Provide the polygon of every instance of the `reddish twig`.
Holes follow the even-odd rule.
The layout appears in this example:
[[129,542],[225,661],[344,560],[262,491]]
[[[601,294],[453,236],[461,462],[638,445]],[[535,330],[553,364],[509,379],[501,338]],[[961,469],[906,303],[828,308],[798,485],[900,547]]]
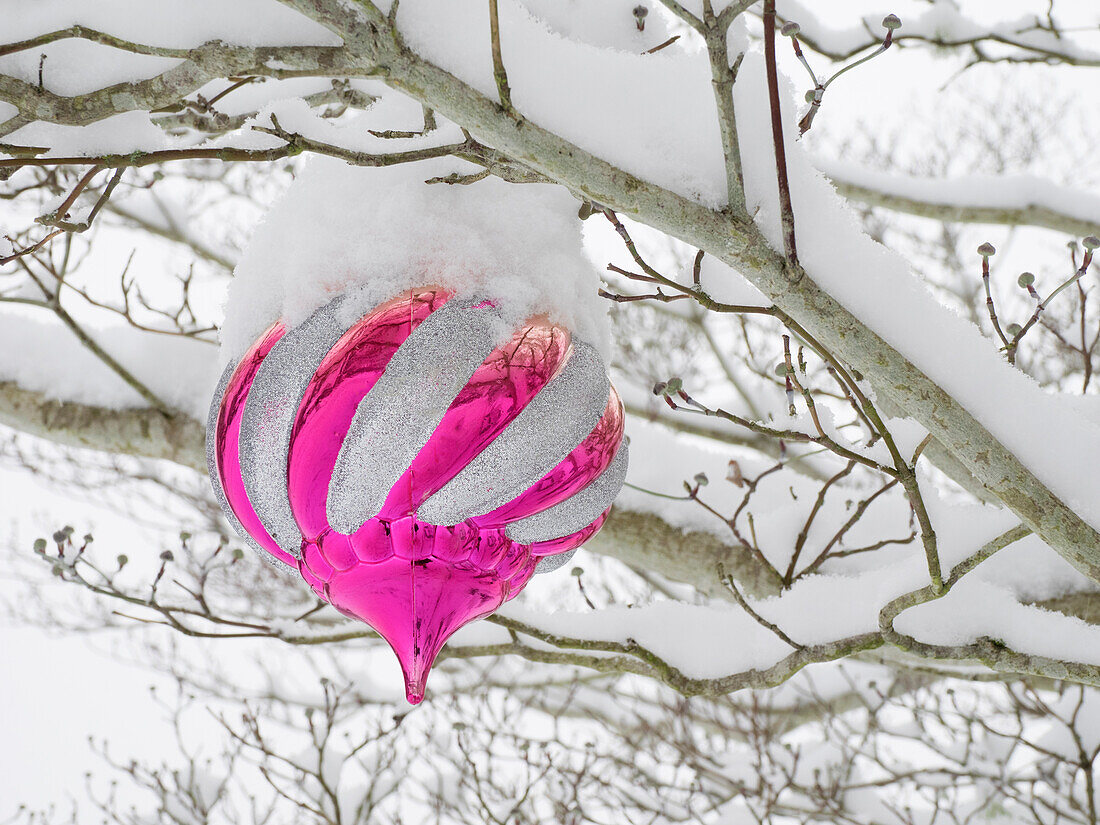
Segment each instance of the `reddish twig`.
[[775,47],[775,0],[765,0],[763,13],[765,58],[771,117],[772,134],[775,158],[785,258],[793,268],[798,266],[793,209],[790,196],[777,74]]

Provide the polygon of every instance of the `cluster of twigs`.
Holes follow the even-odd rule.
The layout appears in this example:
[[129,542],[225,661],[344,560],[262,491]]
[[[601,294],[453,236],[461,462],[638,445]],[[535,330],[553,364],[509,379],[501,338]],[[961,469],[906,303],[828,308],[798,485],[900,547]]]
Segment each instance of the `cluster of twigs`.
[[[679,377],[656,383],[653,391],[674,411],[718,418],[777,442],[781,452],[791,443],[812,443],[844,460],[846,469],[826,479],[804,525],[785,571],[776,570],[766,559],[755,538],[748,505],[759,478],[747,483],[746,494],[731,516],[725,516],[699,497],[699,484],[687,485],[687,496],[727,524],[740,544],[749,548],[786,588],[802,576],[819,569],[828,558],[853,554],[837,545],[877,497],[900,483],[909,500],[920,531],[933,582],[940,578],[935,536],[916,478],[916,465],[924,446],[923,442],[911,457],[902,456],[883,418],[854,375],[798,325],[775,306],[730,305],[717,302],[704,292],[698,282],[702,256],[695,256],[691,286],[664,275],[646,262],[621,220],[608,210],[604,212],[642,272],[632,272],[610,263],[607,269],[633,281],[657,285],[656,292],[643,295],[621,295],[601,290],[601,294],[612,300],[667,302],[671,300],[691,299],[710,312],[774,317],[786,326],[789,334],[783,335],[783,360],[776,372],[782,377],[791,416],[797,415],[795,396],[800,397],[814,428],[812,432],[780,427],[703,404],[685,390]],[[856,464],[884,477],[877,491],[859,504],[853,516],[805,569],[797,569],[809,530],[831,486],[849,474]],[[891,458],[889,465],[869,456],[854,445],[842,443],[824,424],[811,388],[807,385],[806,349],[820,357],[831,381],[838,385],[843,402],[852,409],[869,446],[881,440],[886,445]],[[886,540],[871,546],[854,550],[859,553],[914,539],[915,530],[907,538]],[[802,341],[794,356],[791,350],[791,333]],[[738,519],[745,513],[749,532],[742,532]],[[764,475],[777,471],[784,466],[782,461]]]
[[[1087,391],[1093,372],[1092,360],[1100,337],[1100,327],[1091,336],[1088,327],[1087,308],[1088,292],[1082,282],[1092,262],[1094,252],[1100,245],[1100,238],[1089,236],[1082,240],[1083,253],[1078,263],[1078,247],[1075,241],[1068,244],[1073,273],[1044,297],[1037,291],[1035,275],[1029,272],[1021,273],[1016,283],[1034,302],[1034,310],[1023,324],[1012,322],[1003,327],[998,317],[990,283],[990,259],[997,251],[988,241],[980,245],[977,251],[982,260],[982,277],[987,312],[993,329],[1002,345],[1002,349],[1009,363],[1016,364],[1022,339],[1037,325],[1051,333],[1061,346],[1081,359],[1083,375],[1082,393]],[[1044,313],[1056,297],[1070,287],[1075,287],[1078,298],[1078,341],[1074,343],[1053,324],[1048,321]]]
[[[745,612],[792,650],[772,667],[705,679],[686,674],[638,642],[566,637],[508,617],[495,618],[509,641],[445,650],[466,671],[509,654],[570,669],[560,678],[535,678],[532,689],[476,671],[468,700],[458,688],[423,710],[421,734],[410,735],[414,720],[350,684],[338,689],[325,680],[313,699],[273,694],[242,704],[235,688],[216,698],[244,707],[238,716],[216,712],[229,744],[214,759],[218,781],[209,781],[210,762],[182,746],[182,766],[152,768],[102,755],[129,782],[152,795],[159,821],[226,819],[260,824],[298,817],[334,825],[393,819],[396,800],[412,800],[413,810],[445,822],[554,823],[617,819],[697,821],[738,803],[759,823],[790,820],[862,825],[853,798],[877,790],[890,825],[915,825],[940,818],[961,825],[981,813],[1010,811],[1038,823],[1057,821],[1096,825],[1094,768],[1097,752],[1087,730],[1089,689],[1047,683],[1051,675],[1100,685],[1098,669],[1018,653],[996,638],[959,645],[927,645],[894,628],[902,611],[940,597],[992,554],[1028,534],[1022,526],[1008,530],[949,571],[941,571],[934,532],[915,472],[927,439],[909,456],[902,455],[864,379],[777,307],[724,304],[701,287],[702,250],[695,255],[689,283],[665,276],[645,260],[616,212],[588,200],[581,213],[605,215],[640,272],[609,265],[611,272],[654,289],[646,295],[602,293],[618,303],[686,304],[742,324],[747,316],[782,325],[782,362],[766,378],[785,394],[789,415],[806,417],[785,427],[754,413],[743,417],[701,401],[706,390],[689,393],[678,377],[661,381],[654,392],[677,415],[713,418],[767,442],[779,461],[753,475],[731,461],[728,480],[741,492],[729,515],[705,497],[706,475],[685,483],[685,499],[718,517],[784,589],[822,568],[828,561],[922,538],[930,583],[883,606],[877,630],[823,644],[805,644],[762,615],[723,568],[714,572]],[[350,626],[319,602],[294,598],[275,612],[276,593],[296,592],[282,582],[261,593],[255,570],[225,538],[198,549],[194,537],[182,533],[178,547],[162,552],[149,584],[132,583],[124,554],[105,565],[95,557],[91,538],[65,527],[33,548],[57,578],[124,607],[115,615],[197,637],[279,639],[288,651],[312,651],[374,636],[363,626]],[[130,168],[178,160],[269,161],[311,151],[374,167],[449,155],[478,163],[483,171],[430,181],[466,185],[492,174],[520,183],[545,178],[473,139],[404,153],[364,154],[324,144],[284,129],[274,117],[262,130],[284,142],[275,150],[186,150],[107,157],[46,159],[31,151],[2,166],[43,172],[20,187],[57,186],[66,163],[83,170],[58,207],[39,220],[50,232],[13,250],[10,256],[43,294],[34,301],[62,317],[62,287],[134,323],[133,304],[160,317],[173,334],[205,334],[190,308],[187,277],[179,312],[151,308],[124,269],[120,282],[122,305],[107,305],[66,281],[67,270],[46,255],[54,238],[86,232]],[[911,672],[883,689],[859,679],[839,698],[812,694],[792,709],[775,706],[773,696],[731,692],[779,685],[810,665],[889,647],[933,660],[980,661],[1003,673],[1029,675],[1046,690],[1010,687],[979,708],[955,701],[950,692],[931,695]],[[794,444],[811,445],[840,463],[823,477],[786,562],[774,568],[757,538],[750,507],[760,488],[789,465],[787,451]],[[729,99],[738,61],[727,52],[725,29],[750,3],[735,1],[718,13],[704,0],[701,18],[665,0],[706,42],[719,98]],[[843,540],[875,501],[896,488],[904,492],[912,510],[908,536],[851,549]],[[228,94],[258,80],[245,73],[209,99],[183,100],[158,112],[169,129],[231,130],[240,124],[215,106]],[[820,548],[811,547],[810,536],[829,496],[859,473],[875,478],[848,518]],[[772,42],[767,54],[786,263],[797,272],[795,224],[786,184]],[[1011,361],[1026,331],[1043,323],[1042,311],[1058,293],[1076,283],[1084,316],[1083,277],[1096,243],[1086,253],[1074,276],[1040,300],[1029,323],[1000,330],[990,298],[990,315]],[[495,0],[490,7],[493,64],[501,111],[520,123],[504,68]],[[731,210],[744,206],[736,133],[722,117]],[[332,116],[366,104],[345,81],[333,81],[333,90],[311,101]],[[1048,749],[1032,721],[1038,716],[1064,726],[1078,753],[1068,755]],[[858,438],[843,438],[818,408],[823,402],[851,411]],[[805,720],[818,722],[827,739],[824,759],[807,740],[784,739]],[[106,817],[136,823],[156,820],[124,812],[119,798],[91,794]],[[816,84],[802,131],[810,127],[826,87],[851,66]],[[564,720],[599,726],[590,739],[559,736]],[[422,132],[377,132],[379,138],[408,138],[434,131],[434,115],[427,109]],[[1007,744],[1013,758],[974,761],[973,752]],[[519,717],[554,730],[544,739],[520,733]],[[240,776],[257,770],[270,796],[261,800]],[[287,748],[279,735],[288,727],[303,732],[305,747]],[[1081,340],[1087,387],[1096,340]],[[169,708],[181,745],[185,700]],[[763,9],[769,37],[774,31],[775,3]],[[82,196],[90,207],[82,217],[70,214]],[[595,603],[578,574],[577,587],[590,608]],[[736,756],[747,769],[732,777],[727,769]],[[886,739],[905,743],[889,753],[878,746]],[[487,698],[485,692],[503,686],[511,696]]]
[[[655,291],[642,295],[601,294],[619,302],[692,302],[702,311],[740,318],[751,315],[774,319],[784,326],[783,360],[779,374],[792,417],[802,405],[812,426],[805,429],[740,416],[696,399],[677,378],[660,383],[654,390],[674,411],[720,419],[776,444],[775,452],[782,458],[789,444],[808,443],[840,458],[843,465],[826,476],[806,515],[794,547],[781,569],[771,565],[756,536],[749,504],[761,480],[784,466],[782,462],[752,478],[740,478],[745,493],[728,516],[701,496],[702,481],[687,485],[686,497],[726,523],[735,539],[769,569],[782,589],[819,570],[827,561],[914,540],[919,533],[927,563],[932,598],[945,592],[934,530],[917,481],[916,466],[927,439],[909,456],[904,456],[860,377],[778,307],[727,304],[712,298],[701,286],[702,250],[695,255],[690,285],[664,275],[647,262],[614,210],[588,201],[584,210],[601,213],[616,231],[640,271],[634,272],[610,264],[609,270],[628,279],[652,285]],[[68,210],[97,174],[108,168],[117,169],[92,207],[94,212],[105,202],[125,169],[176,160],[203,158],[264,161],[309,152],[327,154],[359,165],[382,166],[447,156],[471,160],[490,173],[519,182],[542,178],[475,140],[467,131],[462,142],[391,153],[362,153],[323,143],[284,129],[273,115],[269,127],[254,127],[284,142],[275,150],[190,149],[95,158],[43,158],[32,148],[0,164],[8,168],[55,168],[69,163],[88,167],[59,209],[44,218],[67,232],[91,224],[69,222]],[[92,566],[85,573],[80,553],[73,565],[58,565],[60,574],[93,591],[153,609],[156,620],[190,635],[274,636],[298,643],[316,643],[316,639],[352,638],[341,631],[336,637],[290,634],[262,623],[218,617],[210,608],[204,596],[205,577],[195,590],[181,584],[194,604],[165,603],[155,592],[141,599],[116,586],[112,575]],[[656,674],[690,692],[712,692],[720,686],[687,679],[639,645],[610,643],[597,646],[555,637],[555,646],[615,654],[620,658],[587,655],[578,660],[601,669],[611,667]],[[908,535],[855,548],[842,547],[845,536],[878,498],[897,486],[904,492],[913,514]],[[787,185],[773,43],[774,3],[763,7],[769,38],[766,54],[786,259],[793,271],[798,269],[794,218]],[[816,552],[809,553],[809,536],[831,490],[837,488],[857,467],[879,478],[851,515]],[[733,73],[725,31],[746,4],[733,4],[716,14],[707,2],[700,18],[671,2],[668,6],[703,37],[715,68],[716,85],[732,81]],[[823,393],[851,408],[866,443],[841,438],[819,413],[817,397]],[[787,672],[795,663],[832,657],[854,648],[880,644],[886,637],[842,641],[817,651],[796,645],[796,659],[778,664],[776,674]],[[217,117],[216,102],[251,81],[243,75],[214,98],[180,102],[174,113],[217,120],[210,128],[229,126]],[[501,54],[495,6],[490,7],[493,56],[501,107],[516,118]],[[723,134],[732,206],[744,199],[735,133]],[[65,271],[53,269],[54,286],[36,279],[47,306],[64,319],[69,317],[59,302]],[[831,387],[814,387],[806,355],[819,359]],[[498,653],[515,648],[533,658],[554,658],[518,643],[513,636],[512,646],[489,646]],[[509,630],[546,642],[547,634],[503,620]],[[180,328],[189,309],[186,280],[181,310],[167,319]],[[131,285],[122,274],[123,306],[116,311],[129,318]],[[880,441],[890,457],[885,461],[868,453]],[[431,133],[435,117],[426,109],[423,134]],[[157,409],[164,405],[146,390],[143,394]],[[413,133],[380,133],[378,137],[407,137]],[[472,183],[479,175],[444,182]],[[888,17],[888,34],[897,28]],[[720,684],[738,684],[733,677]]]
[[[412,713],[396,713],[361,689],[324,680],[303,690],[273,689],[266,697],[241,704],[226,681],[211,686],[181,675],[172,691],[154,693],[174,733],[176,752],[170,762],[152,766],[118,757],[103,742],[95,745],[110,771],[144,794],[137,808],[127,807],[115,784],[102,788],[89,779],[90,797],[108,820],[121,823],[199,821],[231,821],[256,825],[302,816],[327,825],[423,820],[455,825],[491,822],[499,825],[631,821],[701,821],[735,804],[761,824],[800,819],[844,825],[862,825],[869,801],[877,805],[876,823],[920,825],[934,819],[958,825],[993,814],[1036,825],[1095,825],[1094,778],[1098,746],[1092,727],[1098,694],[1082,686],[960,683],[915,673],[892,675],[858,666],[840,670],[838,684],[825,690],[803,677],[785,703],[758,691],[735,698],[691,699],[642,689],[626,680],[591,684],[581,679],[514,689],[498,701],[486,702],[492,683],[454,692]],[[187,734],[189,720],[208,708],[225,736],[216,748],[197,746]],[[57,822],[58,818],[24,811],[16,823]],[[226,702],[242,708],[232,715],[219,707]],[[574,735],[543,734],[570,728]],[[815,736],[802,735],[812,723]]]
[[[87,231],[120,182],[125,169],[121,167],[108,177],[106,183],[99,191],[84,217],[80,219],[73,218],[72,211],[78,200],[99,173],[108,168],[92,162],[89,169],[77,180],[57,207],[36,218],[36,222],[49,230],[40,238],[32,243],[16,247],[17,241],[9,235],[4,236],[12,246],[12,251],[0,257],[0,267],[37,252],[57,237],[64,234],[77,234]],[[23,165],[18,157],[15,164],[11,164],[10,168],[18,168]],[[0,164],[6,164],[1,159]]]
[[[810,77],[814,85],[813,89],[806,92],[805,99],[810,106],[798,123],[800,134],[805,134],[811,127],[820,108],[825,91],[842,75],[884,53],[892,44],[895,31],[901,27],[901,22],[897,15],[889,14],[882,20],[882,25],[886,30],[886,34],[878,48],[866,55],[843,66],[826,79],[820,79],[811,66],[800,45],[798,37],[801,29],[796,21],[788,21],[781,27],[781,35],[790,38],[795,55]],[[774,9],[771,17],[774,17]]]

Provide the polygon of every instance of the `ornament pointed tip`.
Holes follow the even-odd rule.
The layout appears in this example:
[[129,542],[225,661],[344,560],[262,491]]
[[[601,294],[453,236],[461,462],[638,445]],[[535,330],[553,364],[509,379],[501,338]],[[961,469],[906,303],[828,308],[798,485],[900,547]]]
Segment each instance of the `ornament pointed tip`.
[[432,660],[425,661],[418,655],[414,653],[413,660],[406,667],[404,661],[402,669],[405,685],[406,700],[412,705],[418,705],[423,699],[425,694],[427,678],[432,664]]

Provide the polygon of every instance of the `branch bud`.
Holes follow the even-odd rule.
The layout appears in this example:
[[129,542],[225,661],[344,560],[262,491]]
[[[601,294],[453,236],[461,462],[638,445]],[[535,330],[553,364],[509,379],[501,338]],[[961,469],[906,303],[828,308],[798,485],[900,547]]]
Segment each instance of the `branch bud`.
[[737,461],[730,459],[728,466],[726,480],[741,488],[744,484],[744,479],[742,471]]
[[891,31],[899,29],[902,25],[902,22],[898,16],[892,13],[883,18],[882,25],[883,27]]
[[643,5],[639,5],[633,8],[633,13],[638,31],[644,31],[645,25],[645,20],[649,12],[647,7]]
[[791,21],[784,24],[781,29],[780,32],[782,36],[791,37],[797,35],[800,31],[800,25],[796,22]]
[[985,242],[977,248],[978,254],[984,258],[992,257],[996,252],[995,248],[990,242]]
[[1095,236],[1087,236],[1082,240],[1082,244],[1088,252],[1100,248],[1100,239]]
[[1035,276],[1029,272],[1023,272],[1018,279],[1018,285],[1023,288],[1030,286],[1035,283]]

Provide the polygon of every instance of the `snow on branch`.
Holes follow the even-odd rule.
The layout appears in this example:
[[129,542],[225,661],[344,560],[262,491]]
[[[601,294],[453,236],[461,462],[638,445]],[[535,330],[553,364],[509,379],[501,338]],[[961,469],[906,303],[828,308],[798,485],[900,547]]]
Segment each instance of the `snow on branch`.
[[[109,86],[91,93],[70,97],[54,93],[45,87],[0,73],[0,100],[14,105],[19,113],[0,124],[0,137],[10,135],[26,124],[38,121],[74,126],[87,125],[117,114],[134,111],[154,111],[170,105],[212,80],[244,74],[280,78],[309,75],[360,74],[368,72],[355,66],[341,67],[342,50],[325,47],[298,47],[254,48],[234,47],[215,41],[187,51],[187,57],[182,63],[152,78]],[[18,45],[23,49],[34,48],[35,38]]]
[[[903,564],[872,593],[855,578],[842,585],[809,580],[783,599],[757,602],[756,609],[738,610],[664,600],[642,607],[610,607],[593,613],[533,613],[514,604],[487,620],[497,628],[475,625],[461,631],[440,659],[462,659],[516,655],[533,662],[573,666],[610,674],[632,674],[657,680],[685,696],[721,696],[741,690],[776,687],[807,666],[889,646],[923,658],[967,664],[975,660],[996,671],[1100,685],[1100,661],[1091,653],[1100,629],[1051,615],[1036,616],[1034,607],[985,602],[992,610],[1031,614],[1031,621],[998,623],[1000,637],[992,638],[983,633],[987,618],[962,615],[957,604],[938,614],[931,610],[940,599],[951,600],[954,589],[986,559],[1030,534],[1026,527],[1017,526],[992,539],[953,567],[940,587],[909,588],[921,578],[919,565]],[[320,602],[292,621],[254,616],[218,596],[215,574],[228,573],[245,557],[223,539],[211,549],[198,551],[187,533],[180,535],[181,553],[163,552],[152,582],[134,585],[124,573],[129,561],[124,554],[107,564],[92,554],[92,536],[77,539],[71,526],[35,543],[35,553],[59,579],[125,605],[115,613],[121,617],[169,627],[186,636],[216,638],[272,638],[293,646],[314,646],[377,638],[369,628],[345,622]],[[1056,629],[1061,635],[1054,656],[1033,651],[1044,646],[1042,637]],[[904,612],[921,608],[920,618],[899,631],[897,623]],[[824,613],[821,598],[844,600]],[[920,636],[956,641],[923,641]],[[898,594],[880,604],[882,594]],[[781,622],[791,635],[777,631]]]
[[[1080,36],[1080,32],[1095,33],[1097,21],[1094,9],[1085,10],[1084,19],[1073,15],[1058,16],[1052,3],[1048,15],[1024,14],[990,24],[968,15],[953,0],[934,0],[917,14],[907,16],[904,28],[893,39],[898,44],[958,49],[967,56],[967,66],[985,62],[1039,63],[1060,63],[1077,66],[1100,66],[1100,46]],[[834,19],[815,14],[799,0],[785,0],[780,11],[782,20],[798,23],[801,27],[800,40],[813,50],[835,60],[846,60],[861,52],[878,46],[877,19],[868,18],[845,26],[833,25]],[[997,10],[991,7],[990,14],[995,15]]]
[[[824,345],[865,373],[886,375],[892,397],[951,448],[973,473],[1054,547],[1095,576],[1100,576],[1100,540],[1095,531],[1015,456],[1027,446],[1013,443],[1014,450],[1007,449],[947,391],[814,282],[804,253],[807,270],[791,270],[756,226],[743,218],[729,217],[625,172],[526,119],[521,129],[492,100],[426,60],[406,44],[405,37],[425,38],[426,30],[402,27],[400,14],[397,29],[371,43],[381,52],[390,53],[388,80],[456,122],[465,123],[506,155],[520,156],[537,171],[582,193],[586,199],[613,208],[707,251],[744,273],[754,284],[822,340]],[[363,19],[349,26],[346,8],[295,3],[295,7],[352,38],[365,26],[388,27],[387,17],[368,5]],[[949,362],[929,358],[923,340],[907,342],[910,355],[935,368],[942,382],[958,368],[960,350],[952,351]],[[905,283],[913,276],[876,251],[867,257],[871,270],[890,269]],[[928,295],[923,301],[908,283],[904,288],[907,303],[916,302],[938,319],[944,313]],[[1017,384],[1004,365],[989,357],[985,380],[1004,380]],[[759,74],[743,79],[746,110],[750,98],[760,99],[762,84]],[[480,78],[483,67],[455,63],[455,56],[443,54],[452,68]],[[827,246],[816,255],[820,266],[835,255],[836,234],[830,232]],[[518,109],[524,111],[520,82],[512,75],[512,90]],[[958,336],[971,342],[961,350],[976,350],[974,331],[959,329]],[[1075,453],[1092,439],[1082,434],[1072,448]],[[1017,394],[1021,389],[1004,387],[996,396]],[[438,42],[424,40],[417,48],[439,48]],[[866,316],[872,315],[865,298],[858,302]],[[851,280],[845,275],[843,281],[829,280],[831,289]],[[766,165],[758,163],[758,175],[768,175]],[[956,381],[953,389],[962,395],[964,387]],[[1047,483],[1057,481],[1054,474],[1046,473]],[[835,205],[817,207],[835,211]]]
[[[814,641],[755,601],[771,587],[791,596],[826,583],[816,559],[805,535],[793,538],[794,558],[767,558],[755,535],[708,544],[666,518],[623,511],[609,522],[605,544],[614,555],[746,606],[735,619],[782,647],[781,631],[797,648],[723,674],[693,675],[635,636],[586,638],[583,619],[551,630],[512,616],[502,619],[508,632],[532,640],[493,642],[471,656],[508,652],[652,676],[691,694],[776,684],[808,664],[888,645],[927,657],[977,659],[993,668],[1097,683],[1096,663],[1036,654],[1032,642],[987,638],[958,615],[955,640],[933,621],[934,643],[905,623],[931,609],[949,611],[969,585],[958,565],[962,541],[942,542],[941,507],[916,467],[926,445],[936,445],[1022,522],[1004,541],[1032,532],[1091,579],[1100,581],[1100,505],[1090,492],[1100,455],[1095,424],[1021,375],[973,328],[925,292],[904,260],[868,240],[793,140],[791,90],[778,82],[774,62],[749,49],[740,3],[701,11],[667,0],[704,50],[598,48],[579,36],[558,36],[516,3],[449,0],[379,6],[335,0],[283,0],[282,5],[325,29],[343,45],[235,46],[210,40],[198,46],[146,46],[97,29],[57,27],[7,46],[10,57],[77,38],[146,56],[183,61],[161,73],[70,97],[28,77],[0,73],[0,98],[15,111],[0,126],[3,175],[41,173],[62,193],[60,206],[38,217],[53,233],[88,228],[122,174],[111,175],[83,222],[67,215],[105,169],[138,169],[170,162],[267,163],[311,152],[370,167],[452,157],[475,164],[473,171],[433,176],[432,183],[479,185],[489,173],[510,182],[559,184],[581,202],[581,216],[607,215],[642,273],[611,266],[613,274],[648,284],[655,294],[605,293],[624,305],[653,300],[731,316],[754,315],[785,328],[783,371],[770,379],[788,401],[776,420],[735,412],[670,378],[659,393],[672,409],[718,419],[770,440],[782,461],[788,441],[819,447],[881,478],[853,499],[868,508],[880,490],[911,508],[910,530],[891,545],[921,538],[909,577],[887,604],[863,602],[862,624]],[[54,405],[17,375],[4,387],[6,422],[60,440],[196,464],[187,445],[196,433],[169,399],[104,349],[99,358],[149,406],[116,413]],[[424,106],[424,129],[338,129],[327,115],[371,106],[375,97],[354,84],[371,75]],[[697,263],[690,279],[663,274],[639,253],[619,215],[648,226],[691,247]],[[225,103],[255,92],[256,78],[319,79],[334,85],[222,113]],[[759,305],[728,299],[729,283],[702,270],[703,256],[724,264],[722,275],[743,275],[759,292]],[[851,471],[830,468],[810,497],[807,534],[820,507]],[[225,268],[232,260],[158,220],[145,228],[182,242]],[[906,427],[888,419],[875,394],[925,428],[917,443],[899,446]],[[846,438],[817,401],[826,392],[837,407],[850,409],[855,438]],[[6,258],[20,266],[48,250],[53,234],[15,249]],[[747,501],[762,475],[740,472],[730,474]],[[824,388],[808,377],[802,349],[820,359]],[[702,472],[686,485],[690,507],[704,504]],[[144,435],[149,416],[162,416],[166,430]],[[59,314],[60,283],[41,307]],[[739,521],[706,504],[736,535]],[[741,588],[723,594],[726,572]],[[259,633],[289,639],[282,627]],[[1014,599],[1000,615],[1023,609]]]
[[1100,198],[1088,192],[1060,186],[1043,179],[1027,176],[1010,177],[964,176],[947,179],[920,178],[876,171],[848,162],[828,160],[816,162],[817,167],[826,174],[844,197],[866,204],[942,221],[952,222],[1043,227],[1078,238],[1100,233]]
[[205,471],[204,434],[202,426],[189,416],[179,413],[166,414],[154,409],[113,409],[58,400],[43,393],[25,389],[10,381],[1,381],[0,386],[0,424],[61,444],[119,454],[164,459],[201,471]]

